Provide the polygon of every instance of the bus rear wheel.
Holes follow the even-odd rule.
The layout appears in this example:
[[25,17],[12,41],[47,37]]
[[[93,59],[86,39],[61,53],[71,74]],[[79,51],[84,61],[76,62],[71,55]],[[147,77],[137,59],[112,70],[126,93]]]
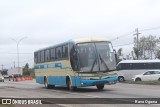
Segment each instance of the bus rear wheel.
[[104,86],[104,84],[99,84],[101,85],[96,85],[97,89],[99,90],[103,90]]
[[45,76],[44,83],[45,87],[48,89],[56,88],[55,87],[55,85],[50,85],[48,84],[48,80]]
[[118,81],[120,82],[124,82],[125,80],[123,76],[119,76],[121,77],[118,77]]

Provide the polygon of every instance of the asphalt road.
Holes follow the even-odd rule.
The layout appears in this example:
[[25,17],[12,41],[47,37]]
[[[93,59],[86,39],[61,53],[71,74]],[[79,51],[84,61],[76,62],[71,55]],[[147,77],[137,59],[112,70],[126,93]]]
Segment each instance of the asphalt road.
[[[53,89],[48,89],[44,88],[44,85],[37,84],[36,85],[35,80],[31,80],[16,82],[6,80],[3,84],[3,82],[0,83],[0,97],[17,98],[72,98],[73,102],[75,97],[76,98],[160,98],[160,86],[149,85],[145,85],[131,84],[118,83],[114,85],[106,85],[104,89],[105,90],[99,91],[95,86],[91,87],[87,87],[79,88],[75,91],[73,92],[68,91],[67,88],[58,86]],[[128,107],[128,104],[116,104],[112,105],[108,104],[64,104],[56,104],[56,106],[75,107],[92,107],[90,106],[98,107],[96,106],[104,107],[108,106],[109,107],[117,107],[115,106],[122,107]],[[137,107],[156,106],[156,107],[160,106],[160,105],[156,104],[155,105],[147,104],[131,104],[129,106]],[[41,106],[33,105],[31,106],[39,107]],[[47,100],[49,101],[47,102],[53,102],[51,101]],[[21,105],[17,105],[15,106],[19,106]],[[50,106],[52,105],[48,105],[46,106]],[[77,102],[79,103],[81,101]]]

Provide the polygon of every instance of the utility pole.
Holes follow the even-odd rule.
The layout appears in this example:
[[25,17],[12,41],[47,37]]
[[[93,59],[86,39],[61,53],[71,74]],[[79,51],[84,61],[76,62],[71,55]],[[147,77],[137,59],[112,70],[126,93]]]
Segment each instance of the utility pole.
[[139,34],[142,34],[140,33],[139,33],[138,28],[134,31],[136,31],[136,34],[133,34],[137,36],[137,59],[139,59],[139,44],[138,46],[139,40]]
[[3,66],[4,66],[2,63],[2,69],[3,71]]
[[15,67],[15,60],[14,62],[14,69]]

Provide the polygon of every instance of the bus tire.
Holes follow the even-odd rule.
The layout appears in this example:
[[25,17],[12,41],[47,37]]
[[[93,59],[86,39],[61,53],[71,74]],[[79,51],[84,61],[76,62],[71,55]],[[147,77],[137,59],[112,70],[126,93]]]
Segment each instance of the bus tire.
[[135,81],[141,81],[141,78],[136,78]]
[[104,86],[104,84],[98,84],[100,85],[96,85],[97,89],[99,90],[103,90]]
[[72,82],[68,76],[66,79],[66,82],[68,90],[73,91],[74,91],[78,88],[76,86],[72,86]]
[[121,77],[118,77],[118,81],[120,82],[124,82],[125,80],[123,76],[119,76]]
[[44,79],[44,84],[47,89],[50,89],[55,88],[55,85],[49,85],[48,82],[48,80],[46,76]]
[[160,78],[157,80],[160,81]]

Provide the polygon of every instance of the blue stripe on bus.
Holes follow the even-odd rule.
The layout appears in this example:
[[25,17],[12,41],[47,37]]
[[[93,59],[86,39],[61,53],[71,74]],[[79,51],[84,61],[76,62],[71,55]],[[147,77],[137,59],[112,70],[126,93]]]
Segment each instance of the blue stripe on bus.
[[[116,82],[117,82],[117,77],[113,77],[105,79],[99,80],[80,80],[80,78],[76,76],[73,76],[71,77],[72,81],[72,86],[80,87],[83,86],[92,86],[99,83]],[[48,84],[51,85],[55,85],[66,86],[66,76],[49,76],[47,77],[48,79]],[[44,76],[37,76],[36,78],[36,82],[42,84],[44,84]]]
[[62,67],[62,64],[60,63],[51,63],[53,64],[48,64],[36,65],[35,64],[34,69],[38,69],[51,68],[56,68],[67,69],[71,69],[71,67]]
[[[49,76],[47,77],[48,79],[48,84],[51,85],[57,85],[66,86],[66,76]],[[75,86],[80,87],[80,79],[78,77],[74,76],[71,77],[72,81],[72,86]],[[36,76],[36,82],[42,84],[44,84],[44,76]]]

